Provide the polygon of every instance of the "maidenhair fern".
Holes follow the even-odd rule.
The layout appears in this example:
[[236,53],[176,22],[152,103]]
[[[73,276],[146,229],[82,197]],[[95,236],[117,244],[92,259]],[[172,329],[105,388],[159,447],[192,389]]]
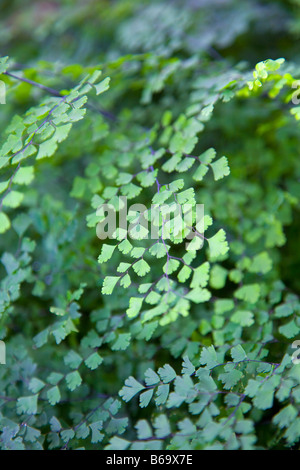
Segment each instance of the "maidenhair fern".
[[[286,31],[291,51],[298,18],[287,1],[265,6],[256,1],[242,8],[239,1],[183,2],[145,1],[141,10],[137,2],[93,2],[74,6],[63,0],[46,19],[35,2],[42,19],[38,28],[34,28],[31,9],[22,13],[27,19],[17,34],[6,17],[1,22],[8,55],[0,59],[0,79],[5,91],[5,104],[0,104],[1,122],[0,179],[0,339],[6,346],[6,362],[0,356],[0,449],[102,449],[108,450],[297,449],[300,441],[300,371],[299,360],[300,320],[298,233],[300,160],[299,155],[299,109],[297,84],[300,68],[274,34],[270,23],[282,27],[282,16],[292,20],[293,28]],[[78,32],[81,46],[71,43]],[[284,58],[263,60],[262,52],[268,56]],[[261,36],[266,44],[256,49]],[[16,33],[18,47],[10,37]]]

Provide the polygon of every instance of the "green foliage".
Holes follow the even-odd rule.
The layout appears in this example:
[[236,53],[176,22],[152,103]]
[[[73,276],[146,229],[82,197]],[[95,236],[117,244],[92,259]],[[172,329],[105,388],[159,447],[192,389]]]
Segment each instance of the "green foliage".
[[[6,342],[7,364],[0,366],[0,449],[132,449],[198,449],[297,449],[300,441],[300,365],[292,362],[292,343],[300,338],[299,229],[300,190],[299,107],[294,102],[294,81],[300,78],[295,37],[300,17],[296,2],[240,2],[236,0],[201,2],[129,1],[54,2],[50,6],[31,0],[25,11],[16,0],[5,3],[1,26],[6,56],[0,59],[0,78],[6,88],[6,104],[0,104],[1,149],[0,154],[0,339]],[[120,212],[119,196],[126,196],[129,204],[165,204],[157,239],[145,238],[138,211],[128,211],[127,222],[136,225],[127,239],[119,228],[111,239],[100,239],[98,231],[104,216],[97,209],[106,202]],[[194,206],[204,204],[204,217],[179,230],[175,204]],[[279,41],[278,29],[283,28],[287,43]],[[187,239],[191,226],[195,237]],[[142,215],[149,221],[149,210]]]

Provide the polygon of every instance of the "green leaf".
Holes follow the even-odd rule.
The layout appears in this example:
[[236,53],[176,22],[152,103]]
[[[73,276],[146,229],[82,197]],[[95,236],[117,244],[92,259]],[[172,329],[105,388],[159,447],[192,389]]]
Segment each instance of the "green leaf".
[[10,221],[8,217],[4,212],[0,212],[0,233],[4,233],[5,232],[9,229],[11,225]]
[[217,264],[215,264],[212,269],[211,271],[210,282],[210,286],[214,289],[221,289],[225,288],[228,271],[224,268],[221,266]]
[[287,427],[294,422],[298,415],[297,409],[291,404],[289,404],[273,417],[273,423],[281,428]]
[[112,294],[113,291],[115,286],[120,278],[117,276],[109,276],[105,277],[102,289],[102,294],[108,295]]
[[221,380],[224,385],[224,389],[228,390],[235,386],[241,379],[243,375],[244,374],[240,371],[233,369],[234,370],[230,370],[218,375],[219,380]]
[[278,318],[282,318],[287,317],[293,314],[294,313],[294,309],[293,304],[289,303],[288,303],[277,306],[275,309],[275,317]]
[[243,310],[237,310],[231,317],[231,321],[234,323],[236,323],[244,327],[250,327],[254,322],[254,316],[252,312],[251,311]]
[[140,394],[139,401],[139,405],[142,409],[143,408],[147,407],[151,400],[154,392],[154,389],[150,389]]
[[15,208],[19,207],[22,202],[24,198],[24,194],[20,192],[12,190],[4,197],[3,202],[3,206],[9,207],[11,208]]
[[51,420],[50,418],[50,423],[51,431],[55,433],[60,432],[60,431],[62,428],[61,424],[58,419],[54,416],[52,416]]
[[192,272],[192,269],[188,266],[184,265],[180,271],[179,272],[177,277],[178,277],[179,282],[184,283],[190,276]]
[[263,252],[258,255],[255,256],[249,269],[250,272],[265,274],[269,272],[272,268],[273,263],[267,252]]
[[38,153],[36,159],[39,160],[47,157],[51,157],[56,151],[58,147],[56,137],[49,139],[39,145],[39,148]]
[[53,406],[59,402],[61,398],[60,391],[58,387],[56,386],[54,386],[47,391],[47,398],[50,404]]
[[231,355],[234,363],[235,362],[240,362],[247,358],[247,356],[242,346],[240,345],[238,345],[231,349]]
[[143,419],[144,420],[139,420],[135,426],[135,427],[137,431],[138,438],[139,440],[150,439],[152,436],[152,430],[150,426],[147,421]]
[[211,293],[206,289],[196,288],[192,290],[185,296],[185,297],[190,300],[197,304],[203,302],[207,302],[211,297]]
[[204,152],[199,156],[199,160],[203,163],[208,165],[209,164],[213,161],[216,156],[216,151],[214,148],[210,148]]
[[287,338],[291,339],[292,338],[296,338],[300,331],[300,327],[298,326],[297,325],[294,320],[293,320],[280,327],[278,329],[280,333],[281,334]]
[[31,396],[23,397],[17,399],[17,412],[18,414],[22,414],[35,415],[37,412],[37,404],[38,394],[36,394]]
[[82,358],[79,354],[72,350],[68,352],[64,359],[65,364],[69,366],[69,367],[73,369],[77,369],[81,363],[82,362]]
[[14,178],[14,182],[15,184],[24,185],[28,185],[33,181],[34,177],[34,167],[32,166],[28,166],[30,167],[21,167],[16,174]]
[[259,284],[250,284],[248,285],[242,286],[242,287],[235,291],[234,296],[239,299],[253,304],[257,302],[260,296],[260,288]]
[[94,86],[96,90],[96,95],[98,95],[108,90],[109,88],[110,79],[111,78],[107,77],[98,84],[94,84]]
[[0,60],[0,74],[3,74],[6,70],[8,66],[8,62],[7,64],[9,57],[7,56],[3,57],[1,57]]
[[120,285],[124,288],[126,289],[127,288],[131,285],[131,279],[129,275],[130,274],[126,274],[125,276],[121,278]]
[[133,177],[132,176],[130,173],[120,173],[116,181],[116,184],[119,186],[130,183]]
[[214,178],[216,182],[217,181],[221,179],[230,174],[230,169],[228,165],[228,161],[226,157],[224,155],[223,157],[216,161],[212,163],[211,164],[212,169],[214,174]]
[[190,419],[186,418],[181,421],[178,422],[179,434],[185,435],[187,436],[191,436],[197,432],[197,429]]
[[203,348],[201,353],[200,360],[200,364],[205,365],[206,365],[208,369],[211,369],[218,365],[218,362],[216,352],[214,346],[212,345],[207,348]]
[[8,274],[12,274],[13,273],[18,269],[20,265],[19,263],[12,254],[8,253],[4,253],[1,258],[1,261],[5,268]]
[[45,384],[46,383],[39,379],[34,377],[30,380],[29,387],[30,391],[34,392],[32,393],[37,393],[41,391],[44,388]]
[[69,389],[69,390],[73,391],[74,390],[80,386],[82,382],[82,379],[78,371],[74,371],[67,374],[66,379],[67,385]]
[[158,384],[160,381],[160,377],[150,368],[148,368],[145,373],[145,382],[147,386],[150,386]]
[[229,249],[228,244],[226,240],[226,235],[224,230],[220,229],[214,236],[208,239],[209,247],[209,255],[211,260],[216,260],[223,256],[227,253]]
[[89,425],[91,429],[92,433],[91,442],[96,444],[102,441],[104,437],[104,434],[100,432],[102,430],[103,426],[103,421],[97,421],[90,424]]
[[155,433],[156,437],[162,439],[160,438],[164,438],[167,436],[171,433],[171,430],[169,422],[166,416],[165,415],[161,415],[157,417],[156,417],[153,424],[154,425]]
[[136,273],[138,276],[142,277],[146,275],[146,274],[150,272],[150,267],[148,263],[144,260],[142,259],[133,265],[133,269]]
[[103,362],[103,358],[96,352],[94,352],[84,361],[86,366],[90,369],[93,370],[97,369],[102,362]]
[[161,258],[167,255],[166,247],[167,249],[169,248],[168,244],[165,248],[165,245],[162,243],[155,243],[150,249],[150,253],[151,255],[156,257],[157,258]]
[[151,186],[155,184],[158,171],[156,170],[154,171],[150,171],[152,172],[146,171],[142,172],[137,175],[137,178],[143,188],[146,188]]
[[69,429],[67,430],[62,430],[60,434],[63,441],[67,443],[68,442],[75,437],[75,433],[73,429]]
[[111,347],[112,350],[116,351],[121,350],[125,350],[129,347],[131,338],[131,334],[129,333],[121,333],[123,334],[119,334],[117,339],[113,345]]
[[110,441],[109,446],[108,444],[105,448],[105,450],[114,450],[112,451],[121,450],[125,450],[129,447],[130,443],[129,441],[122,439],[116,436],[114,436]]
[[169,384],[165,384],[157,387],[156,394],[155,402],[157,406],[159,406],[165,404],[168,398],[169,394],[170,388]]
[[230,299],[219,299],[218,301],[217,299],[214,305],[215,312],[217,315],[221,315],[229,311],[233,310],[234,306],[234,301]]
[[209,169],[208,166],[204,165],[205,164],[200,164],[197,169],[194,173],[193,175],[193,179],[196,181],[202,181],[204,177],[207,173]]
[[299,441],[300,433],[300,419],[298,416],[285,432],[284,436],[289,444],[292,444],[298,441]]
[[176,377],[176,373],[174,369],[168,364],[165,364],[163,367],[159,368],[158,373],[161,378],[161,379],[165,384],[169,383],[175,379]]
[[186,356],[182,359],[184,359],[182,366],[182,374],[186,374],[190,376],[194,374],[195,370],[195,368],[188,357],[189,356]]
[[98,258],[98,262],[101,263],[107,262],[112,256],[114,251],[116,247],[115,245],[111,245],[103,244],[102,248],[101,253]]
[[208,262],[205,262],[200,266],[195,269],[194,272],[192,281],[190,285],[191,288],[202,287],[206,287],[209,277],[209,272],[210,266]]
[[126,313],[129,318],[133,318],[137,316],[139,313],[141,309],[143,301],[143,298],[135,297],[131,297],[130,300],[129,304],[129,308],[126,311]]
[[125,402],[129,402],[135,395],[145,388],[145,387],[138,382],[134,377],[130,376],[127,380],[126,378],[125,384],[121,390],[120,390],[119,394]]

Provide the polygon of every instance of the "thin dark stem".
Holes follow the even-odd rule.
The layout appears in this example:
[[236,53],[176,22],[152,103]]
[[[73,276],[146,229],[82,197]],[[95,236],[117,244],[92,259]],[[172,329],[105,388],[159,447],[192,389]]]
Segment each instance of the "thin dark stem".
[[4,74],[10,77],[27,83],[31,85],[39,88],[55,96],[60,97],[62,96],[61,93],[54,89],[31,80],[23,77],[20,77],[10,72],[4,72]]
[[[10,72],[4,72],[4,74],[12,78],[29,84],[47,92],[57,97],[62,97],[63,95],[58,91],[52,88],[39,83],[24,77],[21,77]],[[95,106],[91,104],[87,104],[87,107],[101,114],[106,118],[113,121],[117,121],[117,117],[112,113],[106,110],[104,110]]]

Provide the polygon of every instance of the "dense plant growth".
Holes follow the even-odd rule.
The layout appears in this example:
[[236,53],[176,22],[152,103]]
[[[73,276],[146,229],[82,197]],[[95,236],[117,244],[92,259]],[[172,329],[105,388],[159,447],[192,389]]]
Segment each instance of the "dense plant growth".
[[[297,82],[300,78],[300,68],[297,51],[300,17],[299,2],[213,0],[165,1],[75,1],[29,2],[28,9],[18,0],[2,3],[0,78],[6,89],[5,104],[1,104],[0,199],[0,249],[1,253],[0,338],[6,344],[6,364],[0,365],[0,449],[298,449],[300,438],[300,365],[293,358],[292,344],[300,339],[299,229],[300,187],[299,130],[300,110]],[[119,229],[114,239],[99,239],[101,215],[97,209],[106,202],[119,210],[119,195],[127,198],[129,204],[204,205],[203,236],[195,218],[191,222],[194,238],[186,242],[187,229],[166,238],[162,226],[156,240],[140,236],[123,238]],[[136,215],[128,213],[128,222],[136,221]]]

